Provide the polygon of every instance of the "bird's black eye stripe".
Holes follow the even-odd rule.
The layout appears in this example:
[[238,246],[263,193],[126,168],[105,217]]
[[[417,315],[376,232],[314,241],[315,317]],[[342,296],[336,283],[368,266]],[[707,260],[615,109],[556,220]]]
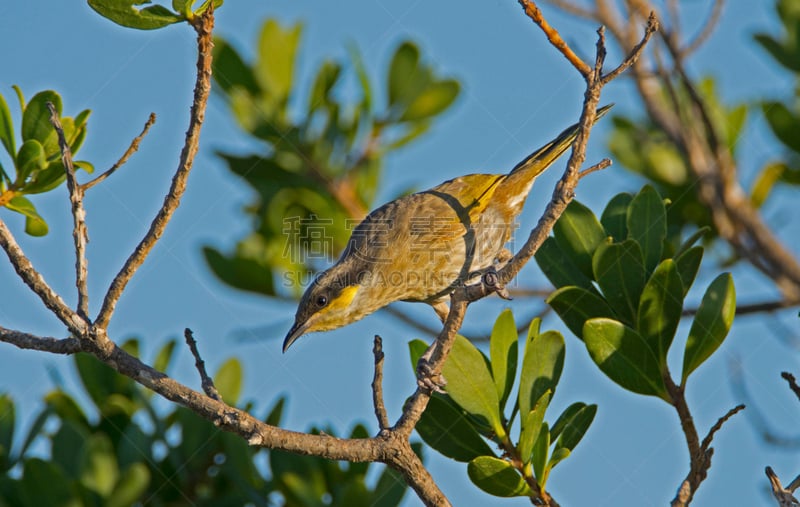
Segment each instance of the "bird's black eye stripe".
[[321,295],[317,297],[316,302],[317,306],[322,307],[326,306],[328,304],[328,300],[327,296],[323,295]]

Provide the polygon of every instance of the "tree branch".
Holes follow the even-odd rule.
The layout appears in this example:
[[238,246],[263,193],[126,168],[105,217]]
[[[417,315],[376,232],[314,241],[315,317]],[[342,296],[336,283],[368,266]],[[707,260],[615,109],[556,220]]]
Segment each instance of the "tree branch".
[[585,77],[591,73],[591,68],[573,52],[557,31],[551,26],[543,16],[540,9],[533,0],[518,0],[528,17],[532,19],[542,30],[550,43]]
[[107,327],[116,305],[125,287],[143,262],[155,244],[159,240],[171,218],[180,203],[198,148],[199,139],[211,86],[212,34],[214,22],[213,9],[209,8],[203,15],[194,19],[193,26],[197,34],[197,76],[195,84],[193,103],[191,108],[189,125],[177,169],[168,192],[160,209],[146,234],[126,261],[124,265],[113,280],[105,296],[102,307],[95,322],[96,327],[104,329]]
[[49,120],[57,134],[58,142],[61,153],[61,158],[66,174],[66,185],[68,190],[73,220],[73,236],[76,259],[75,267],[76,271],[76,285],[78,293],[78,299],[77,314],[88,323],[88,301],[86,245],[88,241],[88,232],[85,221],[86,213],[82,203],[83,191],[77,183],[70,147],[66,140],[62,126],[56,108],[51,102],[47,102],[47,106],[50,112]]
[[383,379],[383,368],[384,354],[382,350],[382,340],[379,335],[375,335],[373,351],[374,357],[374,377],[371,385],[373,394],[373,401],[375,414],[379,425],[379,432],[382,433],[389,429],[390,424],[384,402],[382,385]]
[[127,162],[132,155],[137,151],[142,140],[156,121],[156,117],[155,113],[151,113],[141,133],[133,139],[127,150],[123,154],[118,161],[107,170],[95,178],[79,186],[83,192],[103,181],[114,173],[118,169]]
[[81,350],[80,341],[73,337],[60,339],[49,337],[41,337],[19,331],[8,329],[0,326],[0,341],[16,346],[21,349],[33,350],[68,355],[76,353]]
[[205,367],[205,363],[201,357],[191,330],[187,327],[184,331],[185,340],[195,360],[195,366],[201,378],[201,386],[206,395],[215,400],[221,401],[222,399],[214,384],[213,380],[207,373]]

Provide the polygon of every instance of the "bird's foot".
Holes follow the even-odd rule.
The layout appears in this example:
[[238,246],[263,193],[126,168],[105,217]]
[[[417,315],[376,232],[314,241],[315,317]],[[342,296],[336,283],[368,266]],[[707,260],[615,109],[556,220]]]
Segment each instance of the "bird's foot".
[[441,373],[434,370],[427,353],[419,359],[416,367],[417,383],[420,388],[433,392],[444,393],[443,389],[446,385],[446,381]]
[[481,280],[484,286],[491,291],[497,293],[499,297],[508,300],[512,299],[504,285],[500,283],[498,272],[492,265],[482,274]]

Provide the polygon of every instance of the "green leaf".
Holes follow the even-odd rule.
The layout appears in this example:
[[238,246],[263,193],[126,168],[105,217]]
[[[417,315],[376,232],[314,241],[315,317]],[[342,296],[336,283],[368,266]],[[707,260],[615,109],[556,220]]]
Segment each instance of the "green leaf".
[[56,92],[49,90],[37,93],[30,101],[23,112],[22,123],[22,136],[23,142],[33,138],[38,141],[43,145],[55,142],[57,135],[52,125],[49,120],[50,116],[50,112],[47,106],[47,102],[53,103],[57,113],[61,117],[62,106],[61,97]]
[[342,68],[339,64],[331,61],[324,61],[318,71],[309,95],[308,106],[309,113],[317,109],[322,105],[329,102],[328,98],[332,89],[335,85],[340,77]]
[[490,353],[492,372],[500,402],[500,409],[502,410],[513,386],[515,378],[518,359],[518,336],[512,312],[507,308],[498,317],[493,328],[490,341]]
[[584,274],[564,251],[559,245],[555,238],[551,236],[546,239],[535,254],[535,259],[541,270],[552,284],[557,288],[561,288],[567,286],[577,286],[592,291],[597,292],[592,283],[591,278]]
[[527,484],[516,469],[507,461],[495,457],[483,456],[475,459],[469,463],[467,470],[470,478],[474,484],[484,491],[494,496],[503,497],[528,496],[531,492]]
[[16,166],[17,170],[16,183],[21,191],[24,191],[24,184],[29,175],[35,172],[45,169],[48,164],[42,144],[38,141],[34,139],[29,139],[22,144],[16,158]]
[[627,218],[628,214],[628,209],[633,198],[632,194],[626,193],[619,193],[610,200],[602,214],[600,221],[604,228],[607,235],[612,237],[615,242],[621,242],[628,238]]
[[544,422],[544,417],[550,401],[551,395],[551,391],[546,391],[536,403],[531,411],[522,417],[521,424],[520,438],[517,448],[523,462],[526,466],[533,458],[533,450],[535,442],[537,441]]
[[166,372],[171,362],[175,347],[177,343],[177,340],[171,339],[160,348],[153,362],[153,366],[157,371]]
[[80,481],[82,485],[104,497],[109,495],[113,489],[119,476],[119,472],[113,446],[107,435],[101,433],[97,433],[90,436],[86,442],[81,468]]
[[134,463],[124,471],[115,485],[111,493],[104,503],[105,507],[125,507],[136,504],[137,500],[141,500],[147,489],[150,483],[150,472],[147,466],[142,463]]
[[567,207],[553,228],[553,234],[563,252],[580,270],[586,276],[591,278],[593,274],[592,267],[592,258],[596,250],[606,237],[605,230],[591,210],[576,200],[573,200]]
[[624,388],[636,393],[657,396],[669,402],[670,398],[665,388],[658,359],[650,346],[639,333],[615,320],[602,318],[588,320],[584,327],[584,341],[592,359],[609,378]]
[[246,64],[239,54],[228,42],[221,38],[215,36],[214,41],[212,67],[213,71],[212,76],[219,87],[223,91],[227,94],[232,94],[235,89],[245,90],[249,95],[254,95],[259,92],[259,88],[250,66]]
[[237,255],[227,256],[212,247],[205,246],[202,250],[205,260],[212,272],[223,282],[234,287],[266,295],[275,295],[275,284],[272,272],[264,267],[263,262]]
[[416,339],[408,342],[410,356],[412,368],[416,369],[419,360],[428,348],[429,346],[427,343],[420,339]]
[[583,339],[583,326],[587,320],[597,317],[605,317],[612,318],[615,314],[606,301],[595,293],[579,287],[570,286],[560,288],[551,294],[546,301],[559,316],[572,333],[580,339]]
[[668,259],[659,264],[645,286],[640,299],[637,315],[637,330],[643,338],[651,347],[658,357],[662,372],[666,372],[667,364],[667,354],[682,316],[683,302],[683,285],[675,261]]
[[25,194],[35,194],[47,192],[59,186],[66,179],[66,171],[60,159],[49,163],[47,168],[31,176],[29,181],[25,186]]
[[702,226],[685,240],[674,253],[673,258],[677,259],[679,257],[688,250],[694,246],[694,244],[711,231],[711,228],[707,226]]
[[19,195],[10,200],[6,205],[7,209],[23,214],[26,218],[25,230],[29,235],[37,237],[43,236],[48,233],[48,228],[47,224],[44,220],[38,213],[32,202],[23,196]]
[[279,426],[282,419],[284,409],[287,397],[283,396],[279,398],[270,410],[264,420],[266,424],[274,426]]
[[9,464],[11,451],[11,447],[13,443],[14,430],[15,426],[15,405],[11,396],[3,392],[0,396],[0,471],[4,471]]
[[395,507],[399,506],[407,488],[404,480],[398,472],[387,466],[383,471],[379,477],[373,492],[372,498],[368,500],[366,504],[383,507]]
[[407,104],[415,97],[427,83],[420,83],[421,73],[419,69],[420,52],[416,45],[405,40],[398,48],[394,54],[391,61],[387,83],[388,85],[388,103],[390,107]]
[[586,405],[579,402],[568,407],[565,411],[558,419],[551,432],[551,439],[558,438],[556,446],[556,450],[563,449],[573,450],[583,437],[593,421],[597,411],[597,404]]
[[773,189],[775,184],[780,181],[782,177],[789,168],[784,162],[772,162],[764,166],[758,174],[752,186],[750,194],[750,200],[754,207],[759,208],[765,203]]
[[779,102],[774,101],[762,103],[762,109],[768,124],[775,136],[786,146],[796,153],[800,153],[800,139],[798,139],[797,133],[800,129],[800,118],[787,108],[787,106]]
[[260,34],[257,62],[254,68],[256,80],[272,97],[277,103],[283,103],[288,97],[292,88],[295,60],[302,29],[300,23],[285,29],[274,19],[269,19],[264,25]]
[[563,368],[565,353],[564,337],[556,331],[549,331],[539,334],[537,318],[531,325],[526,344],[520,377],[519,398],[519,408],[521,414],[528,414],[534,405],[547,390],[554,394]]
[[230,358],[221,365],[214,377],[214,382],[217,389],[224,401],[231,405],[235,405],[239,398],[241,392],[243,376],[241,364],[236,358]]
[[434,394],[430,399],[427,407],[415,428],[417,432],[425,443],[446,457],[462,462],[468,462],[479,456],[494,456],[493,452],[462,412],[453,402],[449,401],[442,395]]
[[154,5],[138,9],[134,6],[144,3],[150,3],[140,0],[88,0],[89,6],[102,16],[124,27],[146,30],[158,29],[182,21],[182,17],[172,12],[168,9],[160,5]]
[[547,464],[546,470],[548,475],[550,471],[558,464],[567,458],[571,455],[571,451],[564,447],[557,447],[553,452]]
[[460,86],[458,82],[454,80],[444,80],[431,83],[415,97],[408,107],[401,115],[399,121],[419,121],[428,119],[446,110],[456,99],[460,91]]
[[51,461],[57,464],[68,474],[74,479],[80,478],[82,460],[84,457],[84,447],[90,436],[89,430],[75,420],[62,420],[58,430],[51,438]]
[[730,329],[735,315],[736,301],[735,289],[732,277],[729,273],[722,273],[709,286],[701,301],[690,330],[686,345],[683,364],[682,385],[684,385],[689,375],[707,359],[722,344]]
[[57,390],[49,393],[45,396],[44,400],[51,412],[56,414],[61,419],[73,421],[85,428],[89,428],[89,423],[87,418],[81,408],[74,399],[65,393]]
[[546,465],[549,457],[550,439],[550,433],[548,425],[545,421],[542,426],[533,448],[531,464],[534,471],[534,475],[539,483],[540,487],[544,488],[547,477]]
[[679,256],[675,258],[678,273],[681,279],[683,290],[683,296],[685,297],[692,285],[699,270],[704,251],[702,247],[697,246],[691,248],[684,252]]
[[31,458],[24,461],[21,483],[21,495],[22,505],[33,506],[80,505],[71,490],[69,481],[59,467],[38,458]]
[[9,108],[2,94],[0,94],[0,141],[4,146],[9,155],[14,158],[16,151],[14,129]]
[[661,258],[663,243],[666,236],[667,225],[666,218],[666,210],[661,197],[651,185],[645,185],[639,193],[634,197],[629,206],[627,220],[628,238],[635,240],[641,246],[645,267],[649,275],[658,264]]
[[616,314],[629,324],[634,322],[641,294],[644,287],[646,278],[641,249],[638,243],[631,238],[620,243],[604,243],[597,248],[593,260],[594,275],[607,301]]
[[506,434],[502,426],[497,391],[483,355],[471,342],[462,336],[458,335],[453,345],[451,352],[444,365],[442,373],[447,381],[446,391],[456,403],[469,413],[484,420],[501,439]]

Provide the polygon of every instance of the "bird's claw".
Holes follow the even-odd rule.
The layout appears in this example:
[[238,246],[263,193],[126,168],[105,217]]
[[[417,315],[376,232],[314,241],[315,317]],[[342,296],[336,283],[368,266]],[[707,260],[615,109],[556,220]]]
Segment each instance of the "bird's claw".
[[504,285],[500,283],[498,273],[494,267],[490,267],[481,277],[482,282],[489,290],[498,294],[498,296],[506,300],[510,300],[512,299]]
[[446,382],[442,374],[434,372],[431,363],[423,357],[418,362],[416,370],[417,378],[417,383],[420,388],[433,392],[437,392],[443,394],[446,392],[442,389],[446,386]]

